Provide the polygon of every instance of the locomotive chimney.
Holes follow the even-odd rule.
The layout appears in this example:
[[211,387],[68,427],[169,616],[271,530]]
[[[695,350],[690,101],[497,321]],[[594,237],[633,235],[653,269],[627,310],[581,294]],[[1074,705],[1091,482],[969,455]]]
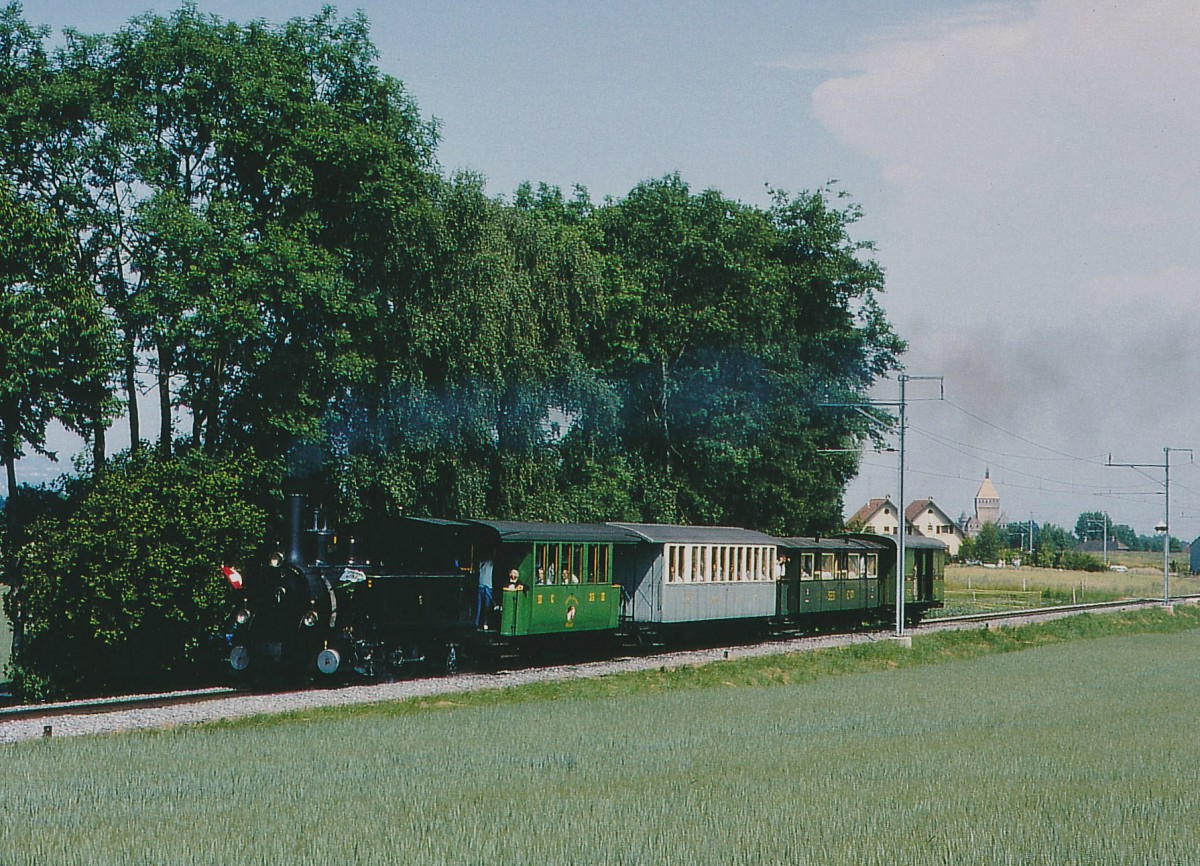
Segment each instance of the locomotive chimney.
[[289,513],[288,522],[288,545],[286,555],[286,561],[293,565],[303,565],[303,556],[301,548],[301,522],[304,504],[304,495],[297,493],[289,493],[288,498]]

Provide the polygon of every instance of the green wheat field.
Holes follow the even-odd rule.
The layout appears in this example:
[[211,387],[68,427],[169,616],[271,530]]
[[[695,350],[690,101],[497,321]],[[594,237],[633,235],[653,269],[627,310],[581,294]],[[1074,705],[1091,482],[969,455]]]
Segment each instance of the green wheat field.
[[1189,605],[1167,612],[1076,617],[1053,624],[920,637],[910,651],[886,641],[852,648],[497,692],[151,733],[38,741],[0,747],[0,863],[7,864],[816,864],[1152,864],[1193,862],[1200,845],[1200,748],[1194,730],[1200,711],[1200,609]]

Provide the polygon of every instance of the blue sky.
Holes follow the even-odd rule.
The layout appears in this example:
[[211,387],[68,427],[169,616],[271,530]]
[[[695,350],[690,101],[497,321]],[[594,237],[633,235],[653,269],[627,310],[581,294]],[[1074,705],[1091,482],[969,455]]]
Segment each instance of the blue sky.
[[[968,507],[987,467],[1010,517],[1073,525],[1080,510],[1102,510],[1146,533],[1164,516],[1160,471],[1107,468],[1104,461],[1161,463],[1164,447],[1200,447],[1190,396],[1200,363],[1191,339],[1200,307],[1200,249],[1194,240],[1200,201],[1200,6],[1189,0],[1140,4],[1070,0],[980,3],[752,2],[733,3],[371,2],[358,4],[371,20],[383,70],[403,81],[426,115],[439,118],[443,167],[480,172],[498,196],[525,180],[586,186],[596,199],[621,196],[640,180],[678,171],[696,189],[714,187],[739,200],[763,205],[768,185],[794,190],[817,188],[835,179],[866,211],[856,236],[874,241],[889,280],[884,305],[910,346],[909,373],[944,375],[947,401],[912,404],[906,493],[932,497],[953,516]],[[177,4],[130,0],[88,3],[26,2],[28,20],[106,33],[142,11],[170,12]],[[1200,533],[1200,468],[1177,453],[1172,460],[1171,531],[1188,539]],[[847,494],[847,509],[897,490],[894,454],[869,455]],[[244,0],[196,4],[224,18],[280,20],[317,11],[317,3]],[[18,468],[23,480],[45,476],[46,465],[28,459]],[[896,384],[885,382],[877,396],[895,400]]]

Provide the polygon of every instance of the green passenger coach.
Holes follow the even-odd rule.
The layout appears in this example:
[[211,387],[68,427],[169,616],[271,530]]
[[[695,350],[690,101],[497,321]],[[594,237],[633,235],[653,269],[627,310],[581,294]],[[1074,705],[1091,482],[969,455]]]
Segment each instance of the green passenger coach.
[[[620,620],[621,588],[614,581],[615,548],[636,541],[627,530],[609,525],[591,524],[556,524],[480,520],[471,523],[495,533],[491,540],[497,565],[494,598],[499,608],[499,636],[512,638],[617,629]],[[513,582],[507,577],[515,569],[518,579]]]

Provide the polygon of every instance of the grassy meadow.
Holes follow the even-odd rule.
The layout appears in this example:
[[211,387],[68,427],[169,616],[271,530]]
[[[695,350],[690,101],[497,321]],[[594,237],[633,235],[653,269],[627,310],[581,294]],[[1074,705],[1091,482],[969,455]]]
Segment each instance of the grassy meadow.
[[[948,565],[946,571],[946,605],[941,611],[935,611],[931,616],[990,612],[1060,604],[1113,601],[1129,598],[1162,598],[1163,590],[1161,558],[1157,568],[1133,565],[1128,572],[1089,572],[1027,567],[987,569],[980,566]],[[1200,594],[1200,577],[1171,574],[1170,584],[1172,596]]]
[[1192,733],[1200,705],[1200,609],[1188,605],[1176,611],[1077,617],[1051,624],[917,637],[910,651],[886,641],[851,648],[353,709],[330,710],[189,729],[94,738],[44,740],[0,747],[0,864],[396,864],[555,863],[588,864],[1113,864],[1190,862],[1200,847],[1200,746]]

